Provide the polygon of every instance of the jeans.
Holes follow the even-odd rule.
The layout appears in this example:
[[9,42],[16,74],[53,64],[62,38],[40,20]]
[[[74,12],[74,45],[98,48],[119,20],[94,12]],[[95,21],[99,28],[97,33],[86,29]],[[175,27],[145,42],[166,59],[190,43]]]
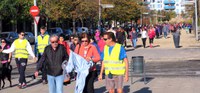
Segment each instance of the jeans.
[[132,39],[133,46],[135,49],[137,45],[136,42],[137,44],[137,39]]
[[47,75],[48,84],[49,88],[49,93],[63,93],[63,87],[64,75],[56,76]]
[[167,32],[164,32],[164,38],[167,38]]
[[20,84],[25,83],[26,84],[25,76],[25,72],[27,64],[27,59],[21,58],[16,58],[16,60],[15,58],[16,62],[19,74],[20,74],[19,81],[19,83],[22,83]]

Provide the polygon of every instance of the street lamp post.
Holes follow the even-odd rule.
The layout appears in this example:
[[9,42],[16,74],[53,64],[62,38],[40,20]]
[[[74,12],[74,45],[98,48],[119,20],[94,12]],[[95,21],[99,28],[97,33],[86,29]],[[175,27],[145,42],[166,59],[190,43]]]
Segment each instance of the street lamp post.
[[98,24],[98,28],[101,32],[101,0],[99,0],[99,19]]
[[[35,43],[37,40],[37,26],[36,22],[34,22],[34,26],[35,38]],[[38,1],[34,0],[34,6],[37,6],[37,2]]]
[[197,9],[197,0],[195,0],[195,24],[196,36],[196,40],[199,40],[198,35],[198,22]]

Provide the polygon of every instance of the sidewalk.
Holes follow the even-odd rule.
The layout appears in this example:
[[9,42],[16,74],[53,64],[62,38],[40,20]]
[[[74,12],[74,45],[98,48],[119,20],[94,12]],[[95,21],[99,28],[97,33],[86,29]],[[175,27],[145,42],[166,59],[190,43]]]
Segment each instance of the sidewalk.
[[[158,39],[154,39],[154,48],[149,48],[149,41],[147,38],[146,45],[147,43],[147,48],[143,48],[142,46],[142,42],[141,38],[138,38],[138,40],[137,44],[139,47],[135,49],[134,49],[131,47],[133,46],[126,48],[129,59],[130,61],[132,56],[144,56],[147,63],[148,62],[154,62],[177,61],[194,60],[200,60],[200,41],[196,41],[195,38],[194,34],[187,34],[186,31],[182,29],[181,32],[180,40],[180,44],[181,48],[175,48],[174,45],[173,40],[173,36],[170,34],[169,34],[167,39],[166,39],[162,37]],[[128,42],[128,45],[131,45],[131,43],[132,42]]]
[[[165,77],[153,77],[148,79],[148,83],[145,85],[143,81],[135,82],[133,85],[131,82],[131,78],[128,79],[130,79],[129,82],[125,83],[124,86],[124,93],[199,93],[200,89],[199,87],[200,85],[200,81],[198,77]],[[33,81],[30,81],[32,82],[28,83],[28,87],[25,89],[17,89],[19,88],[15,85],[14,87],[10,88],[7,87],[2,90],[0,90],[1,93],[48,93],[48,87],[47,85],[39,84],[33,84],[37,82]],[[105,81],[104,80],[102,81],[96,81],[95,84],[95,93],[106,93],[106,90],[104,85]],[[62,93],[74,93],[75,83],[76,82],[72,82],[72,83],[66,86],[64,86],[64,92]],[[133,81],[136,81],[142,78],[135,78],[134,76]],[[16,79],[13,80],[13,84],[17,84]],[[6,86],[8,86],[8,82],[6,82]],[[30,80],[30,78],[27,79]]]
[[[171,36],[170,34],[168,39],[160,38],[162,39],[155,39],[155,45],[159,45],[158,47],[152,48],[146,48],[140,47],[134,50],[130,47],[127,49],[127,53],[130,63],[131,61],[131,57],[134,56],[144,56],[145,58],[145,62],[180,62],[190,60],[200,60],[200,42],[195,40],[194,34],[186,34],[184,30],[182,30],[180,44],[182,47],[178,49],[174,48],[172,35]],[[124,93],[199,93],[200,89],[199,87],[200,85],[200,81],[199,77],[188,77],[184,76],[174,77],[167,77],[169,76],[163,77],[150,77],[146,76],[150,79],[148,79],[148,83],[145,86],[144,82],[137,82],[133,84],[131,82],[131,78],[129,78],[129,82],[125,83],[124,86]],[[33,80],[29,77],[27,78],[26,78],[28,82],[28,87],[25,89],[18,89],[16,85],[18,82],[18,78],[13,78],[12,80],[14,87],[7,87],[8,83],[6,79],[6,84],[4,89],[0,91],[0,93],[48,93],[48,86],[40,83],[38,85],[37,80],[37,79]],[[106,93],[105,85],[105,83],[104,79],[103,81],[96,81],[95,84],[95,93]],[[72,82],[72,83],[66,86],[64,86],[64,93],[74,93],[75,83],[76,82]],[[136,81],[140,79],[142,79],[138,77],[133,77],[133,81]],[[138,45],[142,45],[140,37],[138,40]],[[29,64],[34,63],[30,58],[29,63]],[[14,59],[12,63],[14,66],[15,64]],[[27,67],[27,69],[33,68],[35,67]],[[147,41],[147,46],[148,44],[148,39]]]

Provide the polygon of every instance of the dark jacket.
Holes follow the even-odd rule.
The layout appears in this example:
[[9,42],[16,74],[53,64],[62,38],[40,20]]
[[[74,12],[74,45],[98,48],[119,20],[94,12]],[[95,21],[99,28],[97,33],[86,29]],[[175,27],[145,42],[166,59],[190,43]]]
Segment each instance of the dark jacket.
[[[2,53],[1,51],[0,55],[0,59],[1,61],[5,61],[9,59],[9,54],[5,53]],[[9,48],[10,47],[7,43],[3,49],[4,50]]]
[[66,51],[64,46],[59,44],[56,50],[53,50],[52,46],[50,45],[49,45],[46,47],[42,56],[38,62],[37,65],[37,70],[38,72],[40,68],[41,70],[43,62],[47,62],[45,63],[47,70],[47,74],[53,76],[58,76],[63,74],[63,70],[61,66],[64,60],[68,60],[69,56]]

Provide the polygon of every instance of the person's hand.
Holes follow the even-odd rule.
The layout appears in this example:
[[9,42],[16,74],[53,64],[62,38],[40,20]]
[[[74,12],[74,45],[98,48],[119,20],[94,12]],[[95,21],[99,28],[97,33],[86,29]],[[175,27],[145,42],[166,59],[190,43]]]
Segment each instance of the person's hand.
[[0,52],[4,51],[2,50],[4,49],[0,49]]
[[129,78],[128,75],[125,75],[124,82],[128,82]]
[[102,79],[102,75],[99,75],[98,78],[99,81],[103,80]]
[[8,62],[11,62],[11,59],[9,57]]
[[37,57],[35,57],[32,59],[36,62],[37,61]]
[[93,59],[90,58],[92,57],[86,57],[86,59],[88,62]]
[[38,77],[39,72],[37,71],[34,73],[35,77]]

